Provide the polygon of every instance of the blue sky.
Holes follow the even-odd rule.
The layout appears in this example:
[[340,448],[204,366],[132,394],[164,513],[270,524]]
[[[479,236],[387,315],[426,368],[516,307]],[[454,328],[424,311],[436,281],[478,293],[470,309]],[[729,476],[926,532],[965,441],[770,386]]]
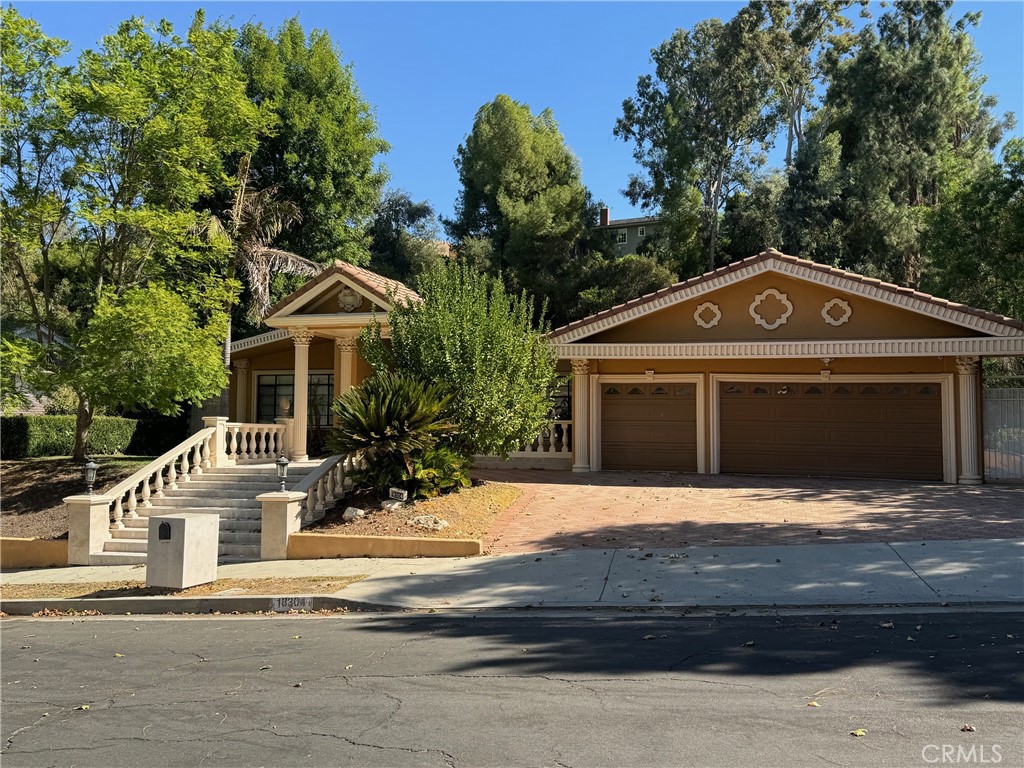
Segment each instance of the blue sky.
[[[707,2],[434,3],[116,2],[16,2],[18,11],[39,21],[47,34],[68,39],[76,51],[90,46],[131,14],[170,19],[182,32],[197,7],[205,7],[209,19],[221,17],[238,24],[253,20],[272,28],[296,12],[306,29],[325,28],[342,51],[343,59],[353,65],[358,86],[376,110],[382,135],[393,147],[383,159],[391,174],[391,186],[407,190],[414,199],[429,199],[441,214],[450,215],[458,192],[458,180],[452,159],[480,106],[503,92],[537,110],[550,106],[568,142],[581,161],[584,180],[596,198],[611,206],[613,219],[638,213],[620,193],[634,167],[630,147],[611,134],[623,100],[634,93],[637,76],[650,71],[649,52],[677,29],[709,17],[730,18],[743,3]],[[958,14],[980,9],[984,16],[975,36],[988,80],[987,91],[999,97],[999,112],[1012,111],[1018,118],[1015,134],[1024,136],[1024,2],[958,2],[953,10]]]

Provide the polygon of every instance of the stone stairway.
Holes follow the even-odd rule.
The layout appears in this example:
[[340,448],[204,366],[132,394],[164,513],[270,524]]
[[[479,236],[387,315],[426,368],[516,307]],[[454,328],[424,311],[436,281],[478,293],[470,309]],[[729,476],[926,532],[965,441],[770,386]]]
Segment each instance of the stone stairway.
[[[280,484],[273,464],[252,464],[229,467],[211,467],[185,481],[179,478],[176,491],[163,487],[163,498],[151,497],[152,507],[137,507],[138,518],[123,518],[124,528],[110,532],[113,538],[105,543],[103,552],[90,556],[94,564],[146,563],[149,516],[185,512],[218,513],[220,531],[218,552],[220,562],[260,560],[261,504],[255,499],[260,494],[279,490]],[[316,463],[289,465],[287,489],[292,489],[317,467]]]

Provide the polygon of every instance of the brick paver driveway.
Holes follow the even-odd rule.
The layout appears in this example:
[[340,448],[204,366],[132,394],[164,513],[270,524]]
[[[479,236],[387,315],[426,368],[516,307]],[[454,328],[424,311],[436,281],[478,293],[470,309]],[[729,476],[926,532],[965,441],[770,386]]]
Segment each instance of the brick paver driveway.
[[494,522],[484,544],[492,553],[523,552],[559,548],[600,547],[679,547],[686,546],[847,543],[939,539],[1024,538],[1024,485],[963,486],[874,480],[843,480],[640,472],[577,473],[502,469],[474,471],[482,479],[513,483],[523,489],[523,496]]

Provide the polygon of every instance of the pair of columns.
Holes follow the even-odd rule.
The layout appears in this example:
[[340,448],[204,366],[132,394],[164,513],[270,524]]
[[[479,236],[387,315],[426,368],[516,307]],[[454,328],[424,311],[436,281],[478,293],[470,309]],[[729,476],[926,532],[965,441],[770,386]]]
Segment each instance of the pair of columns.
[[[956,385],[959,418],[956,431],[958,436],[959,454],[959,470],[956,481],[961,484],[980,484],[982,480],[979,458],[980,452],[979,384],[980,358],[976,356],[956,358],[957,381]],[[591,418],[590,397],[590,363],[589,359],[571,359],[572,372],[573,434],[573,472],[590,472],[590,448]]]
[[[309,404],[309,347],[315,333],[305,328],[290,329],[294,350],[293,434],[291,440],[292,454],[289,458],[293,461],[308,461],[307,445]],[[334,371],[335,397],[353,386],[356,364],[357,339],[352,337],[335,339]],[[240,359],[233,363],[237,375],[237,403],[236,414],[238,421],[244,421],[248,400],[248,360]]]

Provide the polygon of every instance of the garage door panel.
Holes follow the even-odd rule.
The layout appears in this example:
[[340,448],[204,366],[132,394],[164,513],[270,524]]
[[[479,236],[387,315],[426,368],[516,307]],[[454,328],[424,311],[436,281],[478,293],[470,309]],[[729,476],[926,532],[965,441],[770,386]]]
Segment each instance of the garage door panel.
[[801,475],[884,477],[930,480],[943,479],[941,404],[938,385],[876,383],[801,385],[783,382],[760,384],[720,384],[720,469],[724,472],[738,472]]
[[602,468],[614,470],[637,470],[696,471],[696,387],[692,384],[646,384],[608,385],[602,390],[601,459]]

